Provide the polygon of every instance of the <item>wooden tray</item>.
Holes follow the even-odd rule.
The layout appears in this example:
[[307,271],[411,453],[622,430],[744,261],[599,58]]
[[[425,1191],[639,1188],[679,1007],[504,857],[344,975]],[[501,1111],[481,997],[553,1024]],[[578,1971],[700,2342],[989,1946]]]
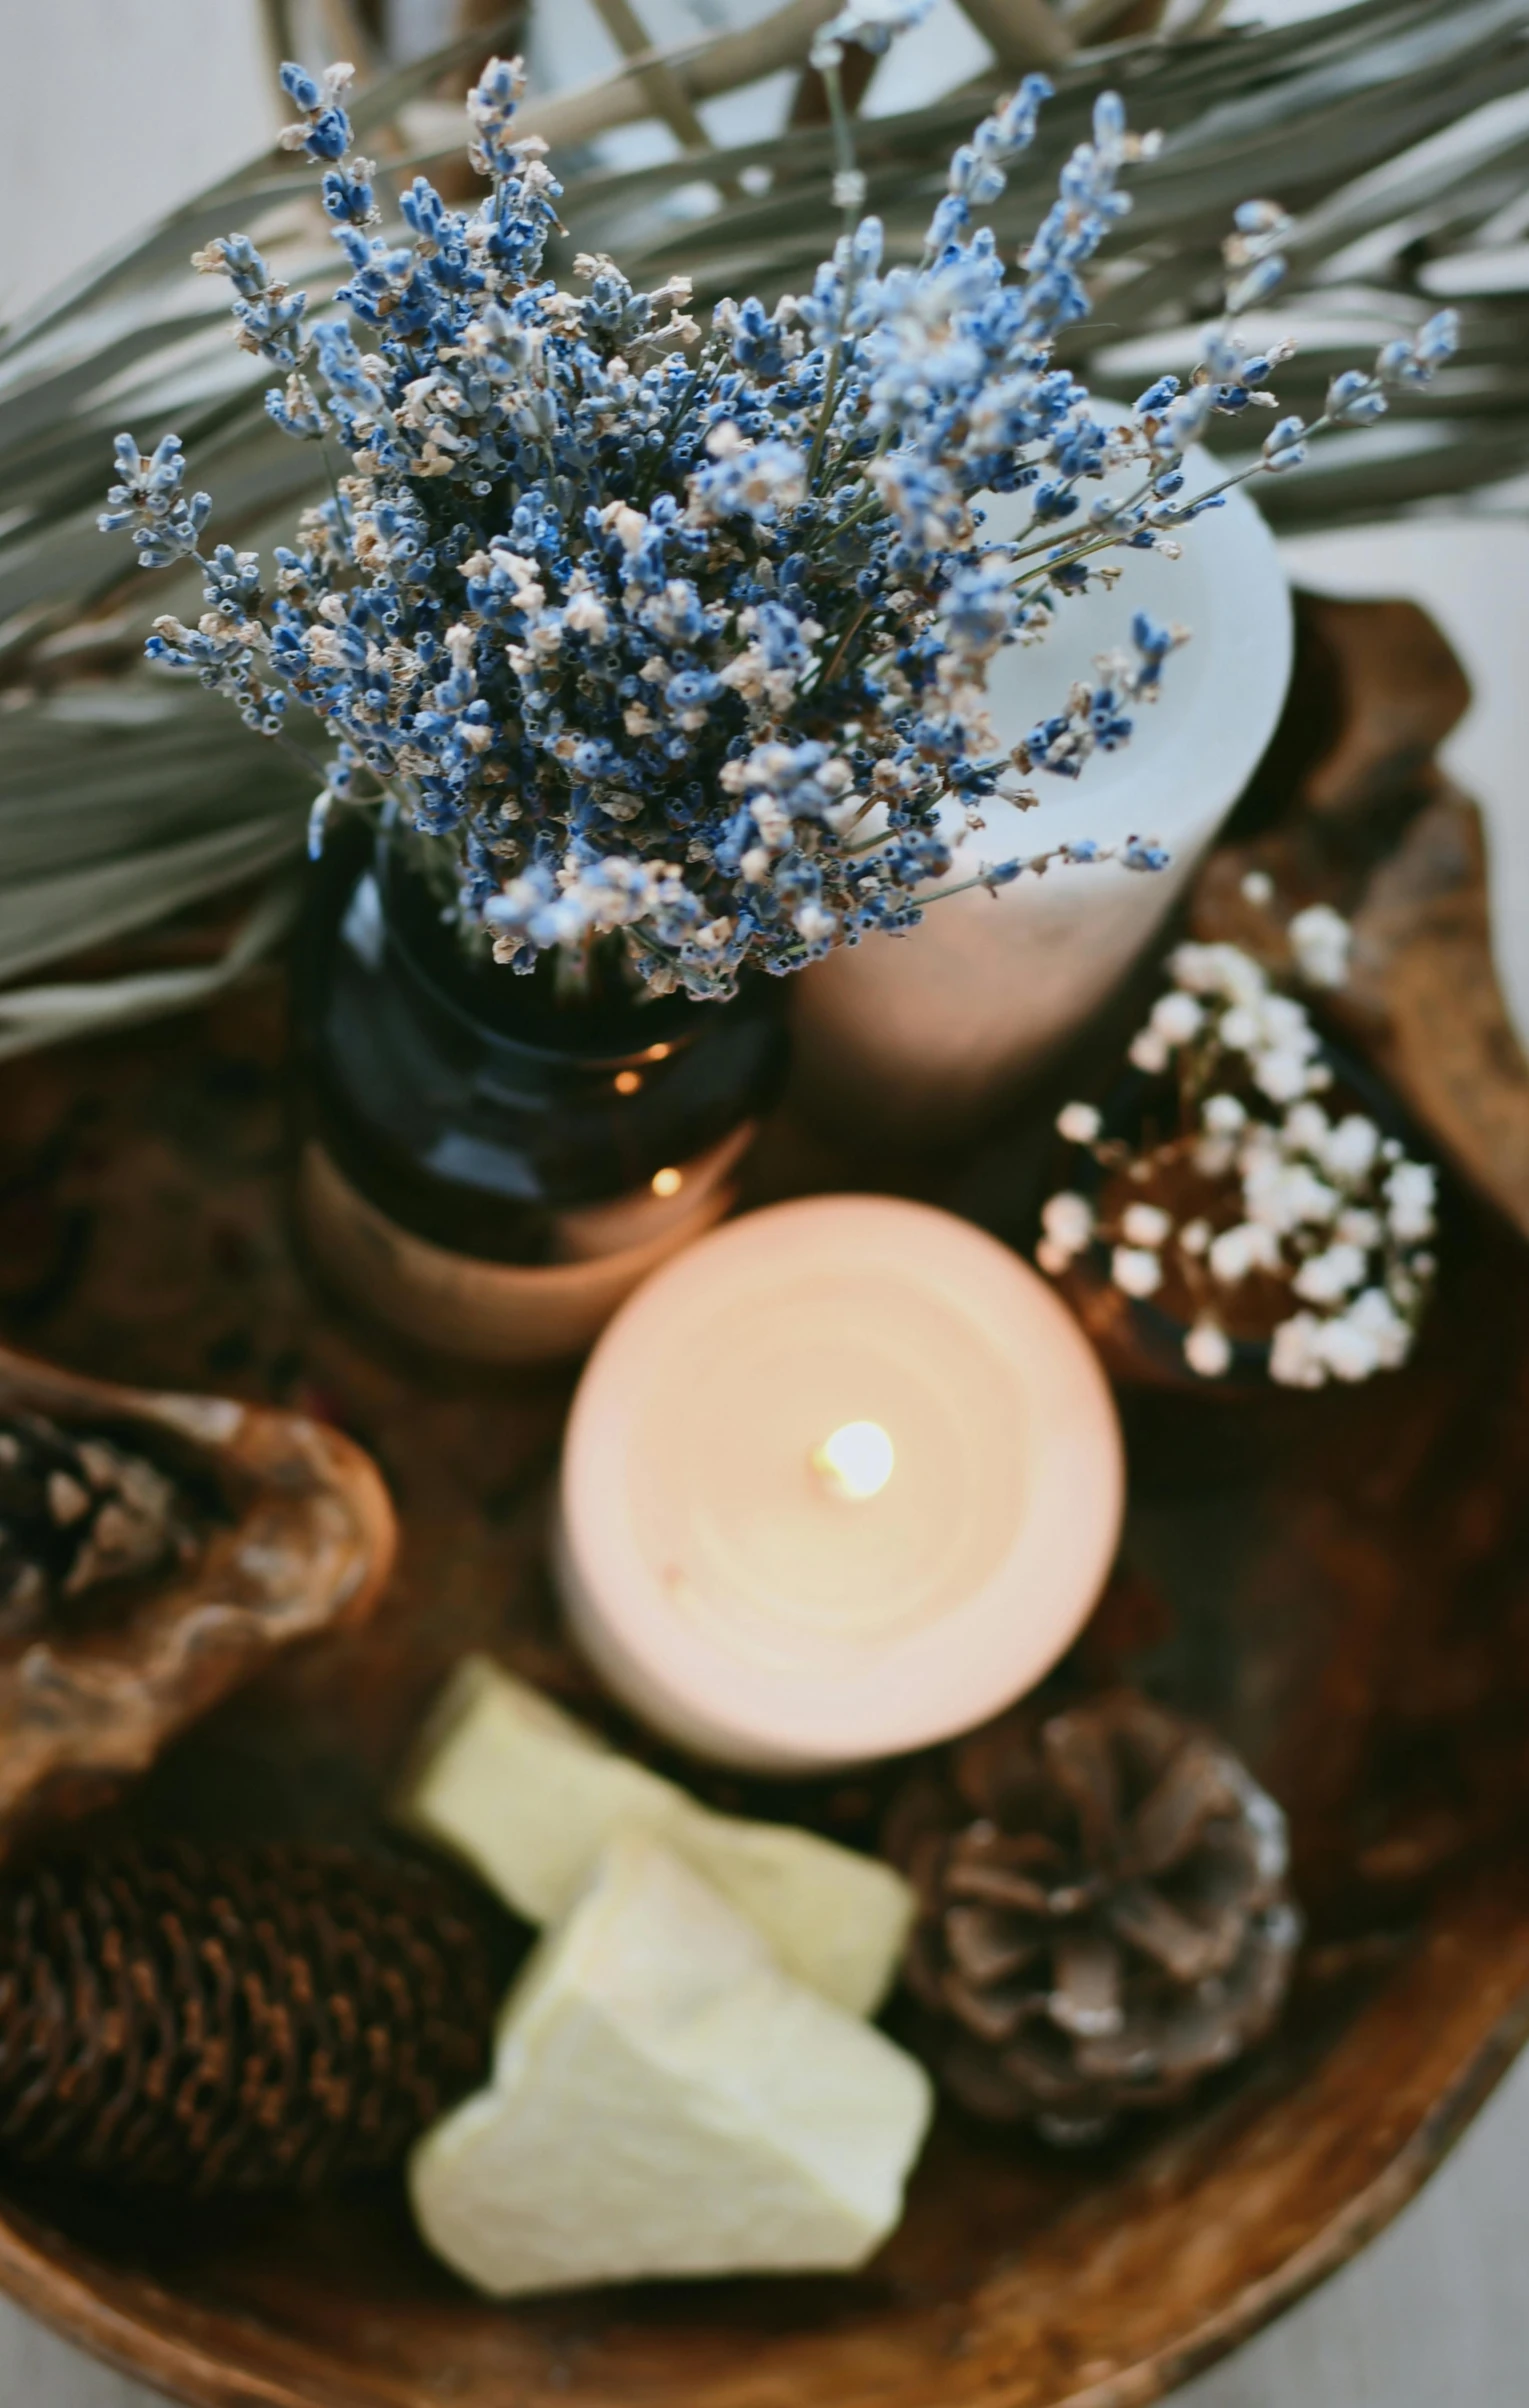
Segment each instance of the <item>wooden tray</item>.
[[[1127,1403],[1134,1491],[1122,1574],[1085,1644],[1095,1667],[1128,1671],[1218,1724],[1288,1807],[1312,1937],[1292,2014],[1275,2049],[1210,2089],[1190,2112],[1071,2158],[943,2116],[914,2182],[904,2229],[859,2279],[670,2286],[493,2309],[463,2290],[416,2245],[396,2187],[299,2210],[125,2211],[90,2196],[3,2183],[0,2283],[63,2333],[186,2401],[234,2408],[737,2408],[1122,2408],[1154,2398],[1262,2323],[1359,2248],[1415,2190],[1486,2095],[1529,2029],[1529,1873],[1521,1843],[1529,1774],[1529,1286],[1518,1241],[1461,1197],[1450,1199],[1443,1296],[1416,1363],[1364,1390],[1239,1403],[1152,1393]],[[530,1675],[579,1698],[542,1572],[541,1536],[567,1381],[450,1372],[395,1352],[305,1285],[288,1234],[282,983],[276,975],[209,1017],[9,1066],[0,1082],[0,1324],[18,1345],[123,1381],[221,1389],[326,1415],[376,1453],[401,1509],[401,1569],[366,1635],[290,1661],[181,1741],[133,1802],[136,1819],[213,1836],[298,1829],[342,1837],[372,1830],[380,1787],[436,1681],[465,1646],[488,1642]],[[875,1800],[836,1791],[806,1803],[852,1827]]]

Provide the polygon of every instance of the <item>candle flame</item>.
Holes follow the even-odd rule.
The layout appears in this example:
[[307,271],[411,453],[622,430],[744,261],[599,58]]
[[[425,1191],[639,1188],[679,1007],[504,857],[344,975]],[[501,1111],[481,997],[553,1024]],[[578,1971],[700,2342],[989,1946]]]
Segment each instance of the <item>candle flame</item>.
[[848,1500],[864,1501],[880,1493],[891,1477],[895,1460],[893,1444],[885,1429],[873,1421],[857,1421],[840,1426],[814,1451],[811,1460],[814,1469],[830,1491]]

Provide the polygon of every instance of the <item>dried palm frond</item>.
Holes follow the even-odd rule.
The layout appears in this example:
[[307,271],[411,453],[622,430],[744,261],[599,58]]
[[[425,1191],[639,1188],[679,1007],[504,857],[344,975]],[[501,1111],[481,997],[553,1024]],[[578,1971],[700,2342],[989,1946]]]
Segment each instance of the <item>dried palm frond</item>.
[[[1452,298],[1465,318],[1461,354],[1403,426],[1319,447],[1311,468],[1262,489],[1282,527],[1367,517],[1503,479],[1529,461],[1529,290],[1496,290],[1499,251],[1520,241],[1529,132],[1529,0],[1367,0],[1295,25],[1163,35],[1076,49],[1120,18],[1126,0],[961,0],[999,54],[990,75],[915,112],[863,121],[860,158],[894,253],[915,254],[951,149],[1019,67],[1045,61],[1058,87],[1036,156],[1012,176],[996,224],[1009,243],[1034,224],[1101,81],[1121,87],[1136,123],[1164,128],[1163,152],[1134,176],[1136,208],[1108,257],[1095,315],[1071,355],[1109,392],[1193,352],[1193,326],[1216,308],[1220,240],[1236,201],[1266,191],[1302,213],[1288,297],[1272,322],[1299,332],[1303,353],[1281,377],[1281,396],[1310,415],[1330,368]],[[232,345],[221,282],[190,274],[189,252],[234,226],[251,234],[288,280],[322,301],[342,275],[302,162],[278,153],[227,177],[61,288],[0,340],[0,799],[0,980],[235,883],[297,851],[316,772],[257,738],[195,685],[149,674],[137,657],[150,614],[195,601],[123,573],[94,526],[116,429],[180,430],[198,479],[218,492],[217,537],[246,544],[286,525],[323,475],[314,451],[288,442],[263,415],[268,370]],[[559,140],[569,249],[608,249],[634,274],[692,273],[702,296],[800,286],[832,239],[829,140],[806,91],[780,134],[618,171],[587,147],[615,126],[654,116],[690,132],[698,103],[799,60],[835,0],[789,0],[765,19],[666,50],[636,50],[593,84],[536,102],[525,123]],[[351,111],[390,215],[402,180],[460,151],[461,109],[436,101],[489,46],[514,42],[514,10],[433,55],[365,85]],[[57,1012],[11,997],[5,1029],[58,1027]]]
[[[193,680],[155,675],[142,664],[143,635],[161,607],[197,609],[195,580],[156,596],[102,541],[96,523],[111,434],[121,424],[175,425],[220,495],[219,536],[246,542],[285,527],[324,475],[314,454],[282,437],[263,413],[269,370],[233,345],[222,282],[195,276],[190,252],[234,222],[250,229],[315,296],[333,291],[343,274],[302,166],[281,153],[225,178],[65,284],[0,338],[0,980],[9,980],[284,866],[301,850],[305,817],[322,773],[251,733]],[[117,979],[97,989],[31,988],[0,999],[0,1056],[98,1024],[132,1018],[210,992],[215,969]],[[386,160],[378,179],[395,208],[410,110],[444,73],[462,80],[490,42],[513,38],[524,12],[515,8],[437,53],[367,85],[352,116]],[[226,977],[291,918],[288,899],[249,919],[221,966]]]
[[[1163,151],[1132,175],[1134,211],[1105,260],[1094,319],[1075,332],[1068,357],[1105,390],[1133,390],[1161,366],[1193,363],[1192,329],[1219,307],[1221,241],[1236,203],[1254,193],[1274,196],[1300,216],[1286,296],[1267,324],[1298,336],[1301,354],[1280,376],[1281,401],[1314,416],[1332,368],[1424,318],[1444,297],[1458,302],[1465,325],[1461,354],[1418,411],[1370,445],[1320,446],[1310,471],[1260,489],[1260,498],[1280,526],[1324,525],[1495,482],[1529,463],[1529,276],[1500,291],[1494,260],[1529,222],[1516,208],[1529,184],[1529,0],[1359,0],[1360,4],[1290,26],[1239,29],[1192,41],[1151,38],[1080,52],[1050,70],[1057,87],[1037,150],[1014,170],[992,218],[1001,242],[1024,239],[1049,202],[1058,158],[1084,135],[1093,95],[1106,77],[1125,93],[1134,123],[1163,129]],[[580,177],[570,187],[563,212],[582,248],[610,250],[645,280],[683,267],[703,300],[749,288],[770,295],[807,284],[830,232],[828,133],[799,127],[772,141],[712,154],[708,176],[751,181],[757,197],[696,214],[693,158]],[[893,256],[916,257],[952,148],[1005,79],[997,74],[913,113],[862,122],[856,148]],[[561,95],[533,117],[542,125],[572,102]],[[681,219],[671,205],[682,189],[693,206]]]

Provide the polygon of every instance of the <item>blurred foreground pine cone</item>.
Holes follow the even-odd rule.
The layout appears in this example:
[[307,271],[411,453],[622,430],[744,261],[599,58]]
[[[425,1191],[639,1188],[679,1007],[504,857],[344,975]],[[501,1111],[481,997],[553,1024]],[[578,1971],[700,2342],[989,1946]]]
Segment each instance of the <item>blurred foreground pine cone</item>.
[[951,1747],[941,1770],[915,1776],[891,1810],[885,1847],[915,1885],[921,1905],[904,1972],[926,2015],[926,2050],[951,2096],[985,2119],[1032,2123],[1047,2139],[1075,2143],[1099,2138],[1123,2108],[1166,2106],[1264,2035],[1277,2017],[1290,1977],[1301,1926],[1286,1889],[1287,1846],[1283,1816],[1236,1758],[1209,1733],[1123,1688],[1051,1714],[1023,1707]]
[[0,1889],[0,2160],[55,2167],[99,2180],[207,2193],[313,2188],[343,2175],[390,2166],[446,2107],[484,2081],[499,1985],[488,1939],[450,1880],[404,1863],[326,1847],[275,1846],[207,1856],[185,1847],[134,1850],[38,1867]]
[[67,1609],[109,1582],[132,1578],[196,1553],[185,1504],[174,1483],[152,1464],[97,1434],[64,1430],[39,1413],[0,1414],[0,1639],[27,1637],[52,1615]]

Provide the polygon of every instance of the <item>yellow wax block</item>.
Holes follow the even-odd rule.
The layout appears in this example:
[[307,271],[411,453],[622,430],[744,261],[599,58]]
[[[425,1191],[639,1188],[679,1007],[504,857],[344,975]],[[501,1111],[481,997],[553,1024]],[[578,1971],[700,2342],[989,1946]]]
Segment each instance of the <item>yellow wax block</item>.
[[497,2297],[647,2277],[852,2268],[863,2264],[899,2221],[904,2183],[927,2130],[933,2099],[924,2070],[880,2033],[785,1974],[757,1930],[664,1846],[630,1835],[612,1845],[571,1917],[541,1943],[502,2012],[491,2086],[454,2110],[418,2144],[409,2167],[413,2209],[428,2245],[474,2285]]
[[913,1914],[912,1893],[891,1867],[800,1830],[720,1815],[701,1807],[676,1785],[621,1756],[534,1690],[480,1655],[461,1664],[429,1720],[395,1808],[399,1821],[464,1858],[512,1909],[536,1924],[554,1923],[569,1911],[611,1840],[634,1831],[661,1839],[759,1929],[786,1971],[855,2015],[873,2014],[889,1988]]

